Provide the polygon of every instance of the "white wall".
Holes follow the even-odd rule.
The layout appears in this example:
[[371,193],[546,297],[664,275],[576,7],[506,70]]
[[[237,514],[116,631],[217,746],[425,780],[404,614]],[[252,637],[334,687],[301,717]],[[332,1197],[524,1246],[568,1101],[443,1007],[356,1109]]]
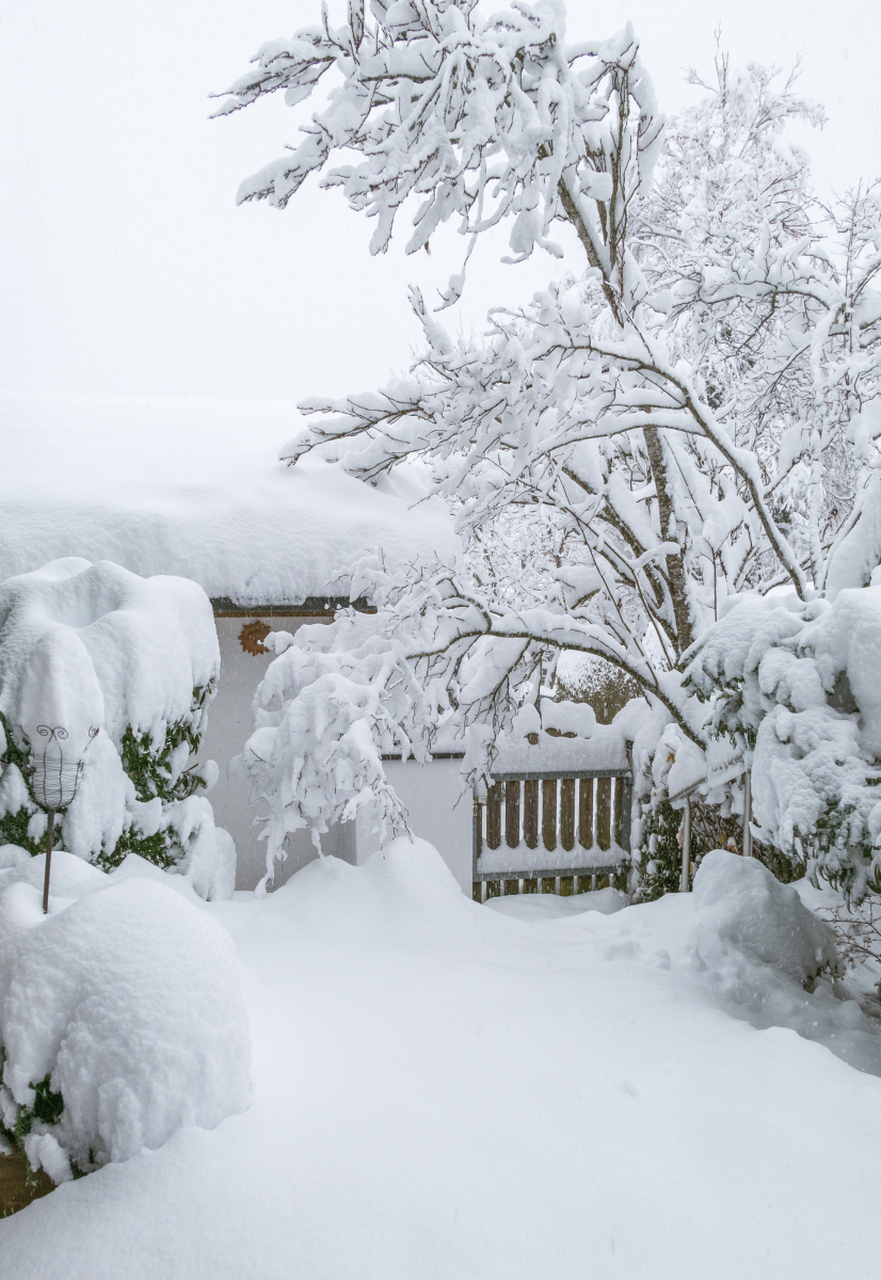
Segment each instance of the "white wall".
[[[414,835],[425,839],[437,848],[463,890],[470,896],[472,887],[472,829],[473,803],[470,789],[465,791],[460,769],[461,759],[435,759],[430,764],[421,765],[415,761],[387,761],[385,767],[389,781],[408,810],[410,827]],[[367,818],[359,817],[357,827],[357,862],[362,862],[379,848],[379,835],[369,830]]]

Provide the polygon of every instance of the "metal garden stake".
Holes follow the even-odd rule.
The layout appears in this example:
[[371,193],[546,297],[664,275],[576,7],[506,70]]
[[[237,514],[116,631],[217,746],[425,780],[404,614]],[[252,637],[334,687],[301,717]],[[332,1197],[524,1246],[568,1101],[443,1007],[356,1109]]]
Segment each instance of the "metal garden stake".
[[[48,914],[51,857],[54,835],[56,814],[67,809],[76,796],[85,760],[85,754],[65,755],[64,745],[69,738],[69,731],[62,726],[50,726],[41,724],[35,728],[40,740],[31,751],[33,764],[30,782],[30,789],[33,800],[48,816],[45,850],[45,867],[43,897],[43,912]],[[90,730],[85,750],[98,731],[95,727]]]

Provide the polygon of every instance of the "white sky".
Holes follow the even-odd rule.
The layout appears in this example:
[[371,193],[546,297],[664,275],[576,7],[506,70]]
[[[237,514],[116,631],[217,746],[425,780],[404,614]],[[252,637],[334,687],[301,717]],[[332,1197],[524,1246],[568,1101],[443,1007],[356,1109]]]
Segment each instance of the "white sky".
[[[317,20],[320,0],[154,0],[141,7],[103,0],[6,0],[0,18],[0,389],[23,392],[292,398],[357,390],[381,383],[389,368],[403,368],[419,335],[406,309],[406,283],[443,284],[455,260],[394,252],[372,260],[366,250],[372,224],[348,211],[338,193],[303,192],[283,214],[262,205],[234,206],[237,184],[294,141],[297,115],[275,98],[227,119],[209,121],[208,92],[222,90],[243,72],[259,44]],[[737,6],[717,0],[608,0],[601,7],[574,0],[568,5],[571,38],[607,35],[632,18],[663,109],[673,111],[695,93],[682,84],[682,70],[690,64],[709,73],[718,24],[734,64],[755,61],[788,66],[802,54],[801,93],[826,104],[831,121],[808,141],[821,184],[838,188],[881,172],[877,71],[881,10],[866,0],[745,0]],[[488,305],[526,297],[559,269],[544,255],[521,268],[502,267],[485,250],[471,278],[463,324],[478,326]],[[342,20],[344,0],[330,0],[331,20]]]

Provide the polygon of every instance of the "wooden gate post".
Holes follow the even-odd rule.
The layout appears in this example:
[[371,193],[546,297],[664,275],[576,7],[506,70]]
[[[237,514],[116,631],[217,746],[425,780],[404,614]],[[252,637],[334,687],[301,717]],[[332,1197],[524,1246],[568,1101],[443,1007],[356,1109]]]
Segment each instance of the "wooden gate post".
[[690,854],[691,826],[691,804],[690,797],[686,795],[685,800],[683,827],[680,892],[689,892],[689,887],[691,863]]
[[483,901],[485,889],[483,881],[478,878],[478,860],[482,851],[482,830],[483,826],[482,805],[475,791],[473,798],[472,843],[472,896],[477,901]]
[[751,771],[748,770],[744,775],[744,810],[743,833],[743,857],[753,857],[753,839],[750,826],[752,806],[751,799]]

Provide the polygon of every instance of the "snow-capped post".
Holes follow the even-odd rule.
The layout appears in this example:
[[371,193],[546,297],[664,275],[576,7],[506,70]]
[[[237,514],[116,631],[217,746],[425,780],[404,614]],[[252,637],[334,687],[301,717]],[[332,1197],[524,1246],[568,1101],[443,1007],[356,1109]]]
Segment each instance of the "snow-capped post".
[[45,868],[43,894],[43,913],[48,915],[51,857],[54,834],[56,813],[65,811],[75,798],[85,761],[85,754],[99,727],[92,726],[88,732],[88,738],[82,751],[74,749],[65,754],[65,745],[70,739],[69,731],[65,727],[40,724],[35,730],[39,742],[31,744],[32,769],[29,790],[36,805],[48,814],[45,849]]

